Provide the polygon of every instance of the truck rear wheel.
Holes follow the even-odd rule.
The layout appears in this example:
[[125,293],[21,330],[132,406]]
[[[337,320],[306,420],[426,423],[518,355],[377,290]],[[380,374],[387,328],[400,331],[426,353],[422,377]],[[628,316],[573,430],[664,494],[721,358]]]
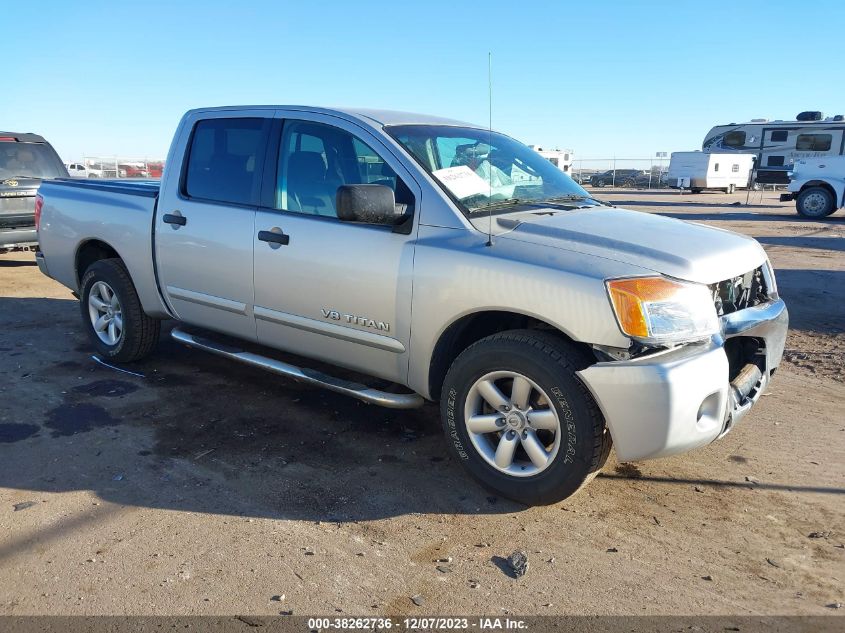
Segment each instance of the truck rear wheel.
[[560,338],[546,333],[530,330],[515,330],[489,336],[475,343],[459,355],[448,371],[442,392],[441,409],[443,426],[449,444],[466,469],[486,487],[503,496],[530,505],[543,505],[557,502],[574,494],[600,470],[608,456],[611,441],[598,407],[574,372],[589,365],[590,361]]
[[112,258],[96,261],[86,270],[81,282],[80,305],[84,326],[98,353],[105,358],[118,362],[128,362],[138,360],[148,355],[158,342],[161,322],[145,314],[127,269],[121,260]]
[[816,186],[806,188],[799,193],[796,202],[796,208],[798,213],[804,217],[817,218],[825,217],[832,214],[835,210],[835,203],[834,198],[828,190],[823,187]]

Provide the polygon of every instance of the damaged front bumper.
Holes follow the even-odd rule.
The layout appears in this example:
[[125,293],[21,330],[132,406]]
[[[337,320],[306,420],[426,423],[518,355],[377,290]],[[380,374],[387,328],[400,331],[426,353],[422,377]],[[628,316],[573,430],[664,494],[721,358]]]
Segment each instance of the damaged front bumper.
[[618,457],[622,462],[667,456],[706,445],[729,431],[748,411],[763,393],[783,354],[788,323],[788,313],[783,300],[775,299],[766,303],[721,316],[721,334],[702,344],[685,346],[661,353],[624,361],[600,362],[577,373],[594,397],[604,415]]

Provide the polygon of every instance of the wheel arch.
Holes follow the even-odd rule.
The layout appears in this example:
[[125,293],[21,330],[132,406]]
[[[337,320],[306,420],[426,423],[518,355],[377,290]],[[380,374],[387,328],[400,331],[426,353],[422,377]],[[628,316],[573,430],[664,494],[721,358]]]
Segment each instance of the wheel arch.
[[76,251],[74,259],[74,265],[76,284],[80,290],[81,281],[86,270],[95,262],[104,259],[116,258],[123,261],[123,259],[115,248],[103,240],[92,238],[81,242]]
[[428,391],[432,400],[439,400],[443,382],[452,363],[462,351],[474,343],[490,335],[509,330],[520,329],[536,329],[551,333],[576,346],[581,348],[592,356],[592,352],[586,344],[578,342],[562,328],[530,314],[504,309],[481,309],[457,317],[446,326],[438,337],[429,360],[428,377]]
[[835,203],[838,203],[839,197],[834,187],[828,182],[824,180],[811,180],[803,184],[799,192],[800,193],[811,187],[820,187],[828,191],[833,197]]

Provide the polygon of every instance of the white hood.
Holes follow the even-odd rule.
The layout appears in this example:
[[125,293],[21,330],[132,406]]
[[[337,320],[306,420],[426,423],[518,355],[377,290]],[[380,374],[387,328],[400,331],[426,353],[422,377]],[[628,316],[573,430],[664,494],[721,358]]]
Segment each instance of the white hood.
[[[766,261],[766,253],[756,240],[733,232],[647,213],[607,207],[594,207],[582,209],[561,211],[551,208],[543,215],[544,210],[494,217],[494,235],[499,234],[497,239],[514,240],[598,256],[654,271],[678,279],[707,284],[719,282],[752,271]],[[486,232],[486,227],[477,226]]]

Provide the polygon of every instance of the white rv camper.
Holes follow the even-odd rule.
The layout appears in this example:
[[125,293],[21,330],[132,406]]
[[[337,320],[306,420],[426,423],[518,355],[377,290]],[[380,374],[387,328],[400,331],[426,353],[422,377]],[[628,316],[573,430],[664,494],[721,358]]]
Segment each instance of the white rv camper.
[[571,176],[571,167],[573,160],[573,150],[567,149],[563,150],[557,149],[551,150],[535,145],[528,146],[534,150],[562,171]]
[[706,136],[702,145],[703,151],[717,153],[754,153],[757,157],[755,180],[759,183],[772,184],[787,184],[789,180],[788,173],[798,159],[842,155],[845,148],[845,116],[839,115],[825,118],[822,112],[809,111],[798,114],[795,121],[755,119],[747,123],[714,126]]
[[751,173],[756,158],[754,154],[720,154],[697,151],[672,152],[668,172],[668,183],[670,187],[689,189],[695,194],[707,189],[723,190],[731,194],[734,190],[747,187],[751,178]]

